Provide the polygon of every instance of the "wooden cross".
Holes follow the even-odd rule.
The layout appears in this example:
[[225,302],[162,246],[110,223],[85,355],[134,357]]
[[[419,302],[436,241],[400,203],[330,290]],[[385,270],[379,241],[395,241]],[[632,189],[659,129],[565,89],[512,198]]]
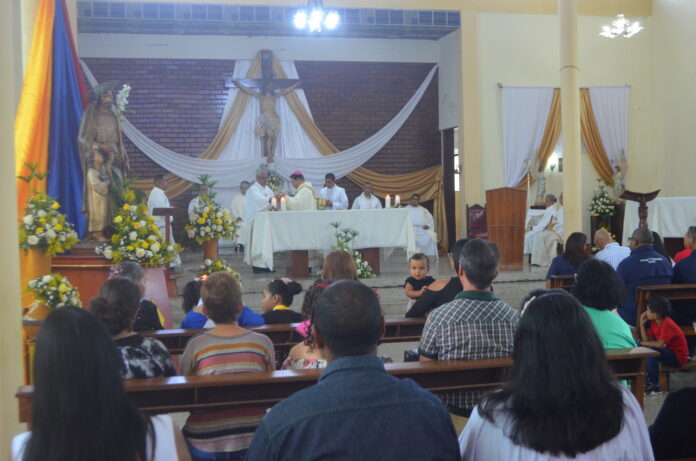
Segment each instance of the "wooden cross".
[[235,79],[229,76],[225,80],[225,87],[228,88],[236,87],[235,81],[248,88],[257,88],[263,90],[269,89],[269,84],[271,85],[270,89],[273,91],[286,88],[301,81],[298,79],[284,79],[274,78],[275,74],[273,70],[272,61],[273,56],[271,50],[261,50],[261,65],[262,77],[257,79],[249,78]]

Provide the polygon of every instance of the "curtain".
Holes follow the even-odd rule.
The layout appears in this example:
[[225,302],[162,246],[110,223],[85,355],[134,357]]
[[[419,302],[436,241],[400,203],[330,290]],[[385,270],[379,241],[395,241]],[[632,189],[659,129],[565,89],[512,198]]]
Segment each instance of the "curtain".
[[589,94],[596,123],[602,143],[610,163],[614,167],[622,162],[622,156],[627,150],[628,118],[630,87],[595,87],[589,88]]
[[584,88],[580,90],[581,114],[581,128],[582,136],[588,151],[592,164],[602,180],[607,183],[612,184],[613,170],[605,151],[602,142],[594,115],[588,89]]

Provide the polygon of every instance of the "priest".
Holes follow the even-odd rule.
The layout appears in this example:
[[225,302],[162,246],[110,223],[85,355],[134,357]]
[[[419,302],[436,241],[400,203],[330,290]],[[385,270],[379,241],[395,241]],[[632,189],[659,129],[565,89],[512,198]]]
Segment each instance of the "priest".
[[362,187],[363,192],[354,200],[353,204],[351,209],[356,210],[381,209],[382,205],[379,199],[373,195],[373,188],[371,182],[365,182]]
[[[148,214],[154,217],[154,223],[158,228],[163,237],[166,237],[165,220],[165,216],[154,216],[153,212],[155,208],[170,208],[170,203],[165,191],[167,184],[167,178],[163,175],[157,175],[154,179],[154,186],[149,195],[147,203]],[[177,267],[182,263],[181,258],[177,255],[176,259],[170,264],[171,269]],[[170,243],[174,244],[175,243],[173,231],[170,223],[169,227]]]
[[203,195],[207,194],[208,191],[206,186],[201,185],[200,188],[199,193],[196,197],[191,200],[188,206],[188,213],[189,217],[193,213],[200,203],[203,196]]
[[420,205],[420,194],[412,194],[408,208],[410,212],[412,221],[414,228],[416,240],[416,246],[419,251],[429,256],[433,256],[437,257],[437,244],[436,246],[437,237],[434,226],[434,219],[429,211]]
[[292,173],[290,177],[293,188],[295,188],[296,192],[294,196],[286,196],[288,210],[293,211],[297,211],[316,210],[316,197],[311,183],[306,182],[302,172],[298,170]]
[[[240,243],[244,245],[249,245],[251,229],[256,213],[270,209],[270,201],[275,195],[268,185],[269,171],[266,165],[261,165],[256,172],[256,180],[249,188],[246,193],[244,200],[245,221],[243,224],[240,234],[242,237]],[[252,259],[252,268],[254,273],[265,272],[270,272],[272,271],[264,266],[263,258],[259,255]]]
[[524,244],[524,248],[523,250],[524,254],[531,254],[535,236],[548,228],[551,223],[552,226],[552,220],[557,216],[559,208],[556,204],[557,200],[554,194],[547,194],[544,199],[544,204],[546,207],[545,211],[538,223],[532,227],[529,231],[525,233]]
[[336,185],[336,179],[334,173],[328,173],[325,177],[325,186],[319,192],[319,198],[320,198],[326,201],[326,209],[339,210],[343,210],[348,209],[348,199],[344,188]]
[[230,208],[232,217],[239,223],[244,222],[245,218],[245,202],[246,194],[250,186],[250,182],[245,180],[240,183],[240,194],[235,195],[232,200]]
[[548,266],[553,258],[557,255],[557,243],[563,243],[564,236],[563,225],[564,220],[563,201],[563,194],[561,193],[559,197],[559,205],[556,206],[556,211],[546,228],[534,235],[531,247],[531,264],[535,266]]

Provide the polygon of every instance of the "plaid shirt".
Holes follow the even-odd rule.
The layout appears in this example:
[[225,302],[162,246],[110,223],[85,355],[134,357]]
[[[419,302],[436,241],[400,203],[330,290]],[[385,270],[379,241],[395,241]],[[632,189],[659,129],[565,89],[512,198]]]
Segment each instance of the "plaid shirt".
[[[421,338],[419,350],[420,355],[434,360],[479,359],[504,357],[512,355],[514,334],[519,322],[519,313],[495,297],[492,292],[472,291],[464,291],[456,296],[454,300],[432,311],[427,319]],[[456,409],[471,410],[485,393],[485,391],[469,391],[445,393],[441,396],[445,404]]]

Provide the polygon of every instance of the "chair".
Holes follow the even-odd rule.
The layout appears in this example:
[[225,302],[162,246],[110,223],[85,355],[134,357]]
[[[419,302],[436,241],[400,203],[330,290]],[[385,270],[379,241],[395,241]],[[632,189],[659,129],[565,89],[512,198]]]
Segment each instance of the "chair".
[[486,208],[478,204],[471,206],[467,206],[467,238],[488,238],[487,225]]

